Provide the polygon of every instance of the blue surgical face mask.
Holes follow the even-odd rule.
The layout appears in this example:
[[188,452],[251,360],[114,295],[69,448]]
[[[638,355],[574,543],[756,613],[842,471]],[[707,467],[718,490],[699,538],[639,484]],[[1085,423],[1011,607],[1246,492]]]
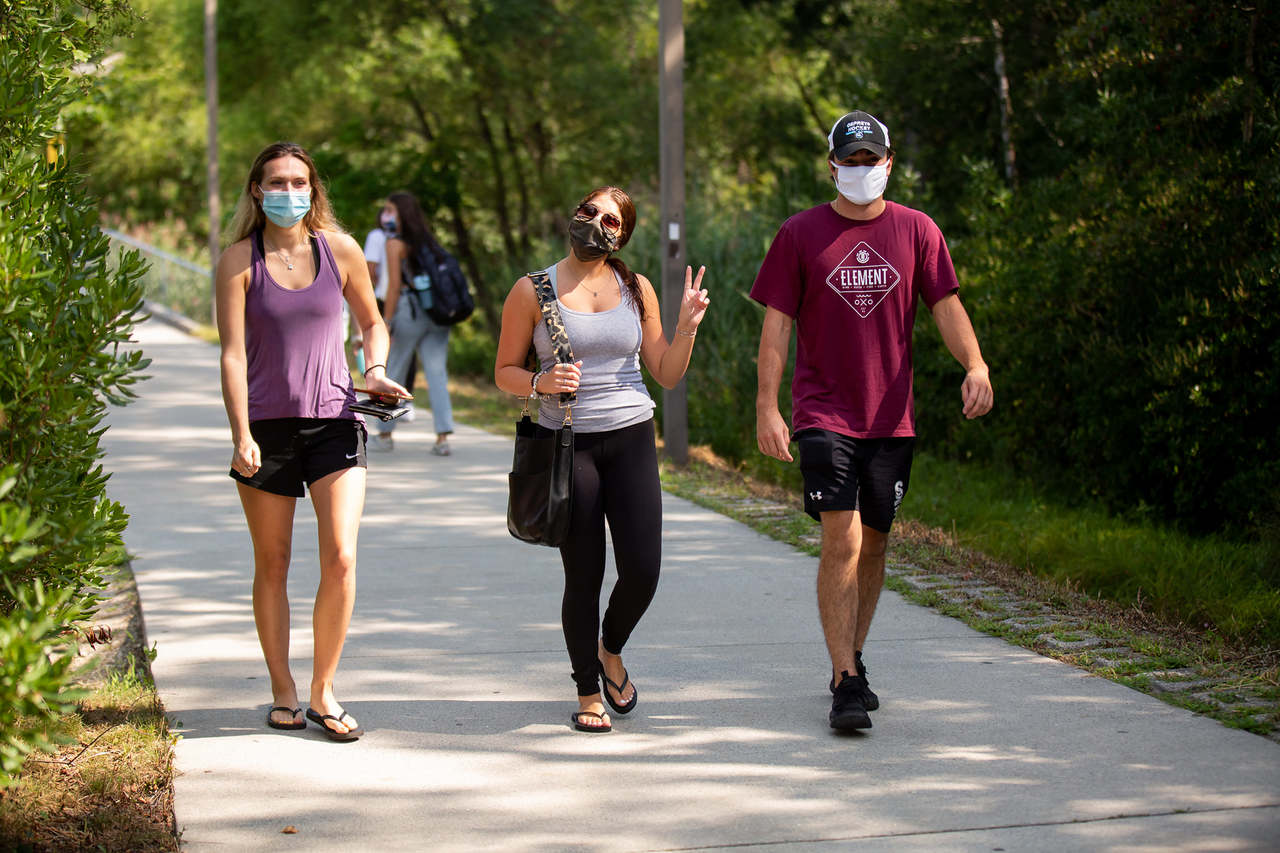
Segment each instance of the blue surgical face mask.
[[300,191],[264,191],[261,206],[266,217],[279,227],[288,228],[300,221],[311,208],[311,190]]

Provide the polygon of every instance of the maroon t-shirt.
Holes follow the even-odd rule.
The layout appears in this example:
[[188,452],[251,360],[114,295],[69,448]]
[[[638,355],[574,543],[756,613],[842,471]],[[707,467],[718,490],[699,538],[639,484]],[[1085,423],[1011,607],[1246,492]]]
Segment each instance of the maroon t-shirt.
[[840,216],[828,203],[797,213],[784,223],[772,243],[750,293],[751,297],[796,319],[797,353],[792,389],[794,431],[816,427],[857,438],[914,436],[915,428],[912,389],[912,332],[918,296],[930,307],[959,287],[946,243],[938,227],[925,213],[888,201],[884,212],[873,220],[857,221]]

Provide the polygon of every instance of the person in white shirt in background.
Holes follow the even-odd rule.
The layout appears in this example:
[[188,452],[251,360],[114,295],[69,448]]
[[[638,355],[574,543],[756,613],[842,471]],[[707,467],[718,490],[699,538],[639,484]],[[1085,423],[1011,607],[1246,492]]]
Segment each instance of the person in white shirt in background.
[[[389,201],[384,201],[379,217],[379,226],[368,233],[364,245],[364,253],[374,287],[375,298],[380,312],[385,318],[385,303],[388,280],[386,257],[387,238],[397,234],[396,209]],[[391,432],[378,431],[368,444],[369,449],[376,451],[389,451],[394,447]],[[414,381],[418,368],[416,355],[410,364],[404,385],[412,394]],[[360,362],[362,341],[355,339],[352,344],[358,354],[356,359]],[[412,407],[404,417],[406,421],[414,420],[415,411]],[[358,369],[363,370],[364,365],[358,362]]]

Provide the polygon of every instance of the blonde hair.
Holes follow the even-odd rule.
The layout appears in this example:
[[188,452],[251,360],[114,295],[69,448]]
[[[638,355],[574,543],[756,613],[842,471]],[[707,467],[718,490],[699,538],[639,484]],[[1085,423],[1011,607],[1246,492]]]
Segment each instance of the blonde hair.
[[311,206],[302,221],[307,232],[313,233],[319,230],[345,231],[334,215],[324,187],[319,178],[314,162],[305,149],[295,143],[287,142],[276,142],[263,149],[255,159],[236,208],[229,230],[231,237],[227,245],[241,241],[264,226],[266,219],[258,199],[253,197],[252,186],[260,183],[267,163],[280,157],[291,156],[297,158],[307,166],[311,191]]

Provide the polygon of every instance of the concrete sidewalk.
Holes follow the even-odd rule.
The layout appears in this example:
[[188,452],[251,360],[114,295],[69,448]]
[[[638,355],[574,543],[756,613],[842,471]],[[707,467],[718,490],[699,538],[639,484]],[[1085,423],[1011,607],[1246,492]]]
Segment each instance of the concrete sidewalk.
[[[512,440],[460,426],[449,459],[432,456],[429,415],[397,429],[395,453],[372,454],[359,553],[359,594],[337,686],[339,697],[369,733],[355,744],[332,744],[316,729],[279,733],[263,725],[270,692],[251,617],[251,545],[228,469],[230,436],[220,398],[216,349],[152,320],[135,333],[153,363],[136,403],[111,412],[105,441],[111,493],[133,516],[125,538],[134,560],[159,690],[181,739],[177,746],[177,821],[192,850],[662,850],[743,848],[868,851],[1251,850],[1280,849],[1280,746],[995,639],[886,591],[866,651],[872,684],[883,700],[866,734],[837,736],[826,725],[828,666],[813,599],[816,560],[671,495],[665,498],[663,581],[625,655],[640,692],[639,707],[608,735],[576,734],[568,723],[575,696],[559,625],[561,573],[557,552],[512,540],[503,521]],[[294,674],[304,695],[310,676],[310,609],[318,577],[314,519],[308,500],[298,506],[292,573]]]

